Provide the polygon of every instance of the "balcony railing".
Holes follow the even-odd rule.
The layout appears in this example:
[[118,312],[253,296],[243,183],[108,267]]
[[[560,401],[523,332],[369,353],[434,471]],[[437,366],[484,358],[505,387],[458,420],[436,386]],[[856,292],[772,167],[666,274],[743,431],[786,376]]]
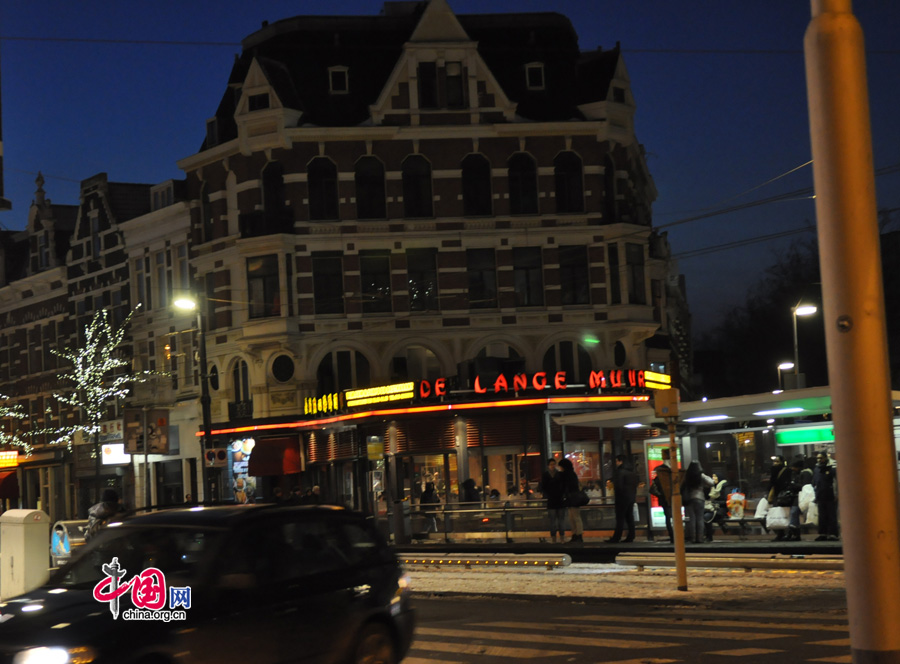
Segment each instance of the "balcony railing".
[[246,400],[244,401],[228,402],[228,408],[229,420],[238,420],[253,419],[253,400]]
[[278,210],[261,210],[239,214],[239,229],[242,238],[247,238],[286,233],[293,233],[294,221],[292,208],[285,208]]

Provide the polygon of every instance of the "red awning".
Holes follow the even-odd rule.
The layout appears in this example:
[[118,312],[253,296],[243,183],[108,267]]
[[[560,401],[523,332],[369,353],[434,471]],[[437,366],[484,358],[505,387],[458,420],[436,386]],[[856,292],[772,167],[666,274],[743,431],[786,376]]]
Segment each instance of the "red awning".
[[248,476],[277,476],[300,473],[303,469],[300,451],[300,442],[299,437],[288,437],[284,438],[264,439],[257,440],[249,459]]
[[17,475],[15,470],[0,472],[0,499],[7,499],[14,500],[19,498],[19,488]]

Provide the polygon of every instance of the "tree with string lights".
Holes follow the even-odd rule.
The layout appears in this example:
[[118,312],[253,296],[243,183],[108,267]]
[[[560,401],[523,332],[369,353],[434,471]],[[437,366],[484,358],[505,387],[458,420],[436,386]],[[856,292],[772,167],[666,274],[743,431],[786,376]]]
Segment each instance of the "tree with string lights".
[[[6,445],[20,447],[25,452],[26,456],[30,456],[32,449],[31,444],[25,439],[19,436],[15,430],[7,431],[0,430],[0,445]],[[25,419],[26,415],[21,405],[17,404],[9,405],[6,404],[11,398],[0,394],[0,418],[9,418],[12,420],[20,420]]]
[[[80,412],[81,416],[78,423],[47,428],[42,432],[50,435],[49,445],[65,443],[71,452],[75,435],[80,432],[89,439],[93,447],[99,476],[100,455],[98,435],[108,407],[126,397],[130,392],[132,384],[146,381],[157,372],[148,371],[134,372],[130,370],[132,360],[124,356],[122,345],[126,337],[126,329],[137,308],[125,318],[120,326],[115,325],[106,309],[98,310],[85,329],[84,343],[80,348],[50,351],[71,365],[68,371],[58,374],[58,380],[69,388],[53,394],[54,399]],[[99,481],[95,489],[99,501]]]

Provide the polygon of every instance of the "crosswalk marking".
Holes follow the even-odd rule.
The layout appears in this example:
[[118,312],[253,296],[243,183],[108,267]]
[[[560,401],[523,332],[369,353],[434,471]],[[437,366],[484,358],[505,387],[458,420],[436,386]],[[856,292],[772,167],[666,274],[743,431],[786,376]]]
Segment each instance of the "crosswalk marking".
[[[785,634],[750,632],[728,632],[716,630],[692,630],[688,631],[669,628],[655,628],[651,631],[653,636],[671,636],[681,638],[727,638],[746,641],[790,637],[795,635]],[[597,632],[602,631],[645,636],[650,634],[646,628],[629,626],[609,625],[574,625],[576,629]],[[491,622],[480,624],[484,627],[535,629],[544,629],[551,625],[544,623]],[[568,627],[574,627],[569,623]],[[564,625],[558,625],[561,629]]]
[[773,611],[757,610],[744,610],[700,609],[677,607],[679,611],[692,616],[708,615],[719,617],[729,615],[735,615],[741,618],[763,618],[793,620],[807,620],[811,621],[832,620],[836,620],[847,621],[846,616],[824,616],[820,613],[810,612]]
[[507,658],[528,659],[541,659],[554,656],[575,655],[574,651],[548,650],[540,650],[512,647],[482,645],[459,643],[449,643],[417,640],[413,645],[413,650],[424,650],[446,652],[457,654],[481,655]]
[[720,651],[715,651],[704,653],[709,655],[724,656],[754,656],[785,652],[784,650],[756,648],[746,648],[744,649],[736,649]]
[[807,661],[816,662],[822,662],[834,664],[852,664],[852,655],[846,655],[844,656],[838,656],[822,658],[814,659]]
[[851,643],[850,638],[842,638],[844,639],[839,639],[820,641],[810,642],[806,645],[816,645],[831,646],[846,647],[850,647]]
[[[685,644],[678,643],[647,642],[630,640],[582,637],[573,636],[537,634],[531,633],[527,635],[529,643],[557,645],[569,645],[628,649],[647,648],[680,647]],[[435,636],[440,637],[496,640],[515,640],[515,635],[488,631],[436,628],[420,628],[416,630],[416,635]]]
[[[643,623],[689,625],[698,625],[710,627],[725,627],[786,630],[799,630],[849,632],[849,626],[843,625],[798,624],[767,622],[751,622],[739,620],[710,620],[683,618],[680,615],[676,617],[650,617],[644,616],[639,619]],[[566,618],[570,620],[605,622],[615,622],[629,619],[620,617],[593,615],[577,615]]]

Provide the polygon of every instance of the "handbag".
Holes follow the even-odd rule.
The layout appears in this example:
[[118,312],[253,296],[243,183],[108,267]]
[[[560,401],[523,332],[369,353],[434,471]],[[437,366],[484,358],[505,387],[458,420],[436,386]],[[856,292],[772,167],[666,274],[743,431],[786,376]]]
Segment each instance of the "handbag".
[[775,530],[788,528],[790,520],[790,511],[788,507],[780,506],[770,507],[766,516],[766,528]]
[[777,494],[775,501],[775,506],[782,507],[788,507],[792,506],[794,500],[795,494],[792,490],[788,489],[784,489]]
[[590,499],[585,489],[579,489],[578,491],[574,491],[567,494],[566,499],[567,505],[570,507],[579,507],[587,505],[590,501]]

